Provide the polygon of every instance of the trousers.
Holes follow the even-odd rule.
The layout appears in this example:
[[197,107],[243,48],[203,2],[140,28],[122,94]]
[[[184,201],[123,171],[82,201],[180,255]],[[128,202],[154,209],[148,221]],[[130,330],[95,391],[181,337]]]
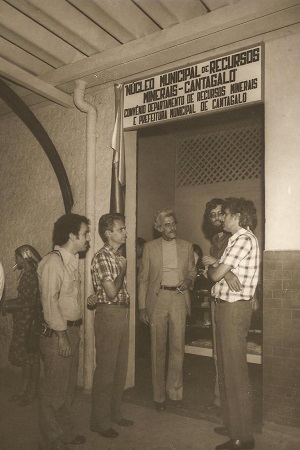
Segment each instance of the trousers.
[[121,402],[126,380],[128,363],[129,333],[129,308],[125,308],[117,305],[107,305],[103,304],[97,306],[95,318],[96,367],[93,378],[92,401],[90,424],[91,429],[102,431],[109,429],[111,426],[111,421],[116,422],[122,419],[121,408]]
[[[160,290],[154,311],[150,321],[151,342],[152,375],[153,395],[154,401],[160,403],[165,401],[166,392],[170,400],[181,400],[183,395],[183,365],[185,346],[185,333],[187,309],[185,300],[182,294],[178,294],[177,291]],[[165,380],[165,369],[166,361],[167,339],[169,344],[167,380]]]
[[39,444],[40,448],[46,449],[50,448],[52,443],[61,438],[63,438],[64,430],[60,423],[58,411],[62,410],[68,413],[71,409],[72,404],[74,397],[77,383],[79,356],[79,327],[67,327],[67,333],[71,347],[71,356],[66,358],[59,355],[58,350],[58,337],[53,333],[52,337],[46,337],[40,338],[40,347],[41,353],[44,363],[44,377],[41,383],[39,395]]
[[239,439],[243,441],[249,441],[253,439],[252,420],[252,398],[248,373],[247,354],[247,345],[246,338],[250,327],[252,311],[251,305],[249,301],[238,301],[233,303],[221,303],[216,305],[217,358],[222,416],[224,422],[227,427],[230,438],[234,440]]

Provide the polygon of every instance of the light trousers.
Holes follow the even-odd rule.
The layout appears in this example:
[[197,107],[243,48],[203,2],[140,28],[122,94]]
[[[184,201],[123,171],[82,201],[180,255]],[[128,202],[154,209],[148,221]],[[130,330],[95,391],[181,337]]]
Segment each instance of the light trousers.
[[[152,376],[153,394],[154,401],[161,403],[166,400],[166,393],[170,400],[181,400],[183,395],[183,365],[185,346],[185,333],[187,309],[185,300],[182,294],[176,291],[160,290],[158,296],[157,302],[150,322],[151,338]],[[166,362],[167,340],[169,344],[167,379],[165,379],[165,368]]]

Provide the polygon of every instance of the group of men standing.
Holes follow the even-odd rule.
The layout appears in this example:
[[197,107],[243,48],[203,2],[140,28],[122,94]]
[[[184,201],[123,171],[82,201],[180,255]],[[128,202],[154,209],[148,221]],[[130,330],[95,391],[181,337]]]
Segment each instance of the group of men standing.
[[[215,404],[221,407],[225,427],[214,430],[230,437],[229,441],[215,449],[254,449],[251,419],[250,390],[246,354],[246,340],[251,318],[251,300],[254,295],[258,277],[259,255],[257,240],[252,231],[256,224],[256,214],[253,202],[240,198],[229,198],[224,200],[214,199],[206,205],[205,217],[213,228],[211,254],[203,258],[208,276],[214,283],[212,290],[212,318],[218,383],[215,389]],[[83,216],[68,214],[59,219],[54,226],[53,241],[56,247],[41,262],[38,269],[45,320],[53,331],[50,337],[41,338],[41,348],[45,364],[45,373],[40,396],[40,433],[39,444],[41,450],[67,450],[67,445],[85,443],[85,437],[66,432],[65,426],[75,392],[78,364],[79,327],[82,321],[79,299],[79,288],[78,253],[87,250],[89,239],[88,220]],[[176,237],[177,220],[175,212],[170,209],[162,209],[154,217],[154,228],[161,233],[161,237],[144,244],[142,260],[138,278],[139,319],[150,326],[153,396],[155,408],[159,412],[166,408],[166,402],[179,407],[183,397],[183,366],[185,339],[186,316],[191,314],[190,292],[193,288],[196,272],[192,243]],[[127,374],[129,336],[129,311],[130,301],[126,280],[127,262],[118,250],[125,243],[127,235],[124,218],[119,214],[106,214],[99,219],[98,231],[104,245],[94,256],[91,269],[94,291],[87,301],[88,308],[95,308],[96,368],[94,374],[90,429],[103,437],[112,438],[119,436],[114,425],[125,427],[133,425],[132,421],[123,417],[121,413],[121,402]],[[165,373],[167,349],[168,353],[167,377]]]

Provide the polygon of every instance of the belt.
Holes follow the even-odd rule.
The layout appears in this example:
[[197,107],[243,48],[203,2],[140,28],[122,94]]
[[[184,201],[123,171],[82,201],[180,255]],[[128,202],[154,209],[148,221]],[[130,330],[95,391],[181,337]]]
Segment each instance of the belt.
[[177,290],[177,287],[175,286],[171,286],[162,285],[161,284],[160,289],[166,290],[175,291]]
[[214,300],[215,304],[228,303],[234,303],[239,302],[243,301],[241,302],[248,301],[243,299],[237,300],[233,301],[235,302],[230,302],[223,300],[219,298],[214,298]]
[[106,302],[107,303],[102,302],[100,303],[98,303],[97,306],[105,306],[112,307],[110,306],[114,307],[129,308],[130,306],[130,304],[126,303],[116,303],[108,302],[110,303]]
[[74,326],[77,327],[81,325],[82,323],[82,319],[79,319],[75,321],[69,321],[68,319],[67,324],[67,326],[70,327]]
[[219,298],[214,298],[214,300],[215,304],[228,303],[228,302]]

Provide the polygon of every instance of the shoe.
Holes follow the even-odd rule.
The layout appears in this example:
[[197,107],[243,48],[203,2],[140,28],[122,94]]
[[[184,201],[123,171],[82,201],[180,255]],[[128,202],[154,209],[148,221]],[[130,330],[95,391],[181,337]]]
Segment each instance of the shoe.
[[154,403],[156,411],[160,412],[164,410],[165,410],[166,406],[166,402],[165,401],[163,402],[158,402],[154,401]]
[[20,406],[26,406],[32,403],[36,397],[36,395],[27,395],[27,394],[24,396],[22,396],[18,404]]
[[27,391],[25,391],[21,389],[22,390],[19,390],[17,394],[13,395],[10,399],[10,401],[16,401],[21,399],[26,396]]
[[213,403],[210,403],[210,404],[206,406],[206,409],[209,414],[213,414],[219,417],[221,414],[221,408]]
[[78,435],[76,436],[72,439],[68,441],[64,442],[65,444],[76,445],[82,444],[86,442],[86,437],[82,435]]
[[171,406],[175,408],[181,408],[182,406],[182,400],[175,400],[169,399],[169,401],[168,401],[170,405]]
[[214,432],[218,434],[219,435],[224,436],[228,436],[228,431],[226,427],[215,427],[214,430]]
[[251,450],[254,448],[255,444],[254,440],[250,441],[232,440],[231,440],[227,442],[219,445],[215,447],[215,450]]
[[111,428],[104,430],[100,430],[93,427],[91,427],[89,431],[96,432],[103,437],[108,438],[116,438],[119,434],[119,433],[115,431],[115,430]]
[[127,420],[129,419],[122,418],[122,419],[116,422],[119,425],[124,427],[128,427],[133,425],[135,423],[131,420]]

